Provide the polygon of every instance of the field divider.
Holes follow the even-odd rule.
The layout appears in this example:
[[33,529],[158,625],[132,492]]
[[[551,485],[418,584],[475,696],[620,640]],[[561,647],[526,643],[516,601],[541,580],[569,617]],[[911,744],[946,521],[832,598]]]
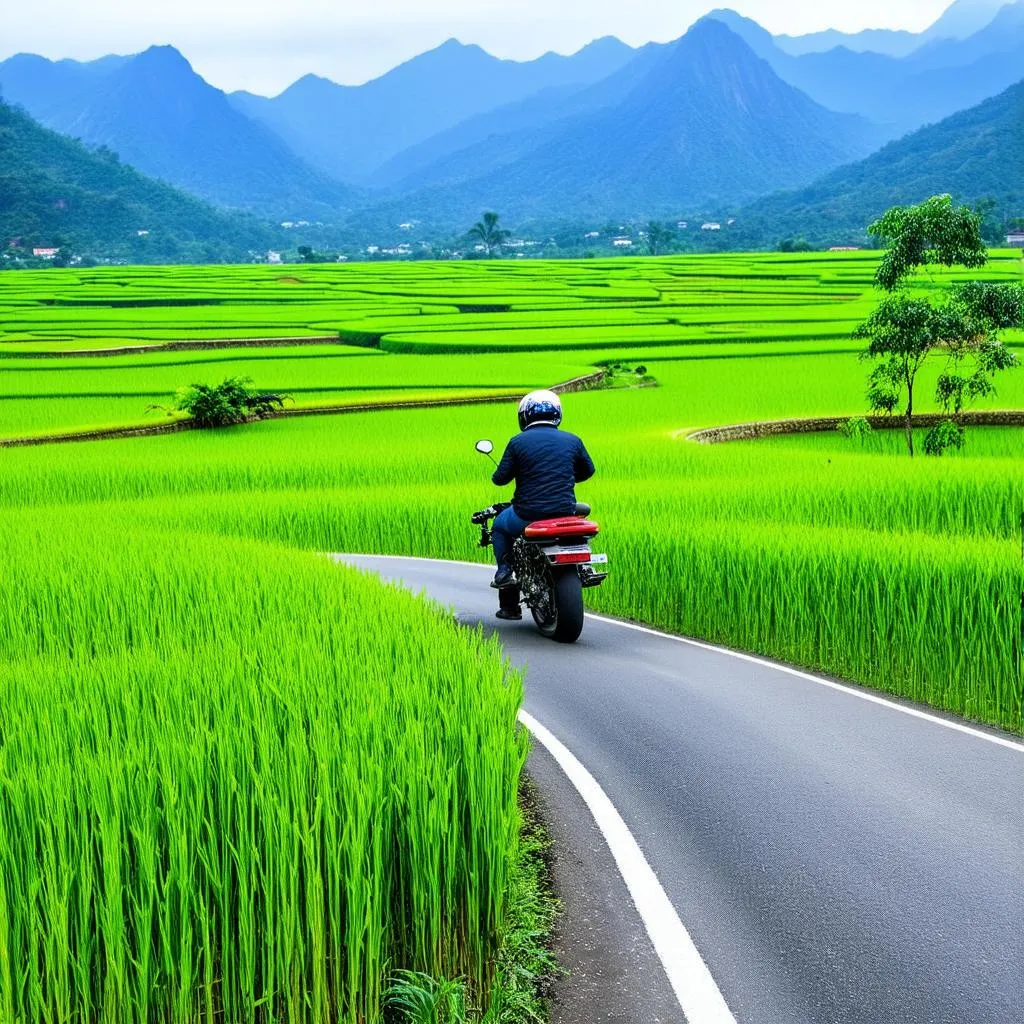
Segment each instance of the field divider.
[[[849,420],[851,416],[800,418],[767,421],[759,421],[692,430],[688,429],[675,433],[687,440],[702,444],[715,444],[758,439],[765,437],[834,431]],[[1024,410],[1007,410],[1003,411],[969,411],[960,414],[958,418],[963,424],[978,426],[1024,426]],[[863,418],[875,429],[905,429],[905,419],[901,416],[872,415]],[[912,418],[912,427],[929,428],[950,418],[943,413],[914,414]]]
[[[282,419],[311,416],[351,414],[394,410],[437,408],[520,401],[523,392],[518,391],[458,398],[412,400],[406,401],[299,407],[272,411],[263,419]],[[166,423],[80,431],[30,437],[0,439],[0,448],[32,447],[49,444],[107,440],[163,435],[198,429],[192,420],[181,419]],[[602,370],[551,386],[550,390],[560,394],[597,389],[606,377]]]
[[244,348],[294,347],[308,345],[333,344],[342,347],[352,347],[351,343],[342,342],[336,334],[300,337],[293,336],[268,338],[209,339],[205,340],[160,342],[152,345],[139,345],[97,349],[69,350],[35,350],[22,353],[6,350],[0,352],[0,358],[26,359],[95,358],[114,357],[172,351],[191,351]]

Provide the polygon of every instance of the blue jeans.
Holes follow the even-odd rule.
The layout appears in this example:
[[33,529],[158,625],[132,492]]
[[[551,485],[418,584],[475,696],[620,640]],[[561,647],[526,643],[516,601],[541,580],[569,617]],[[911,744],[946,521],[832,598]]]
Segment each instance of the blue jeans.
[[529,523],[516,514],[514,509],[510,506],[499,514],[492,523],[492,542],[496,561],[498,566],[508,565],[511,552],[514,542],[522,535]]

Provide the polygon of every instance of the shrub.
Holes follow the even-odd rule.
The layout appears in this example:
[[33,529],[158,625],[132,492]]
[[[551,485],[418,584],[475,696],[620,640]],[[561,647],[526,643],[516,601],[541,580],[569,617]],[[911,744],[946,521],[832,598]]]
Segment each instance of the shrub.
[[287,396],[271,393],[258,392],[253,389],[251,378],[230,377],[216,385],[194,384],[177,392],[174,409],[187,413],[199,427],[222,427],[264,418],[283,406]]
[[948,449],[963,449],[965,442],[965,432],[963,427],[948,419],[941,422],[930,430],[926,435],[924,441],[924,449],[926,454],[940,456]]
[[863,442],[867,436],[871,433],[872,429],[870,422],[865,417],[854,417],[839,425],[838,430],[848,440]]

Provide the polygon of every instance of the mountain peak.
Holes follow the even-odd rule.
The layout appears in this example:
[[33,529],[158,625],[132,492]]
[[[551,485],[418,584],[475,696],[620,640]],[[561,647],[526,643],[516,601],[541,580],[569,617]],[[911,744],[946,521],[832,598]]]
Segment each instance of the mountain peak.
[[181,52],[172,45],[168,44],[151,46],[137,55],[136,59],[151,66],[158,66],[166,68],[186,68],[191,71],[191,65]]
[[757,22],[727,8],[719,8],[708,13],[701,21],[715,21],[724,25],[733,33],[743,40],[758,56],[771,62],[773,56],[777,56],[776,39]]

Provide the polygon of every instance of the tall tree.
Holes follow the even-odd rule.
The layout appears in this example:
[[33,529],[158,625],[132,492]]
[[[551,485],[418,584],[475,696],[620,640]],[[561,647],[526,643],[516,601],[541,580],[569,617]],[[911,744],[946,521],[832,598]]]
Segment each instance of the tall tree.
[[675,230],[667,224],[651,220],[645,230],[645,239],[648,253],[653,256],[665,253],[671,248],[676,236]]
[[511,231],[500,227],[500,215],[491,211],[483,213],[481,221],[476,223],[468,232],[468,237],[476,239],[484,246],[488,256],[493,256],[496,252],[500,252],[503,244],[510,235]]
[[936,196],[915,207],[894,207],[868,229],[887,246],[876,273],[876,284],[887,293],[875,310],[855,331],[855,337],[870,340],[863,357],[878,361],[869,375],[867,397],[873,411],[891,414],[903,403],[907,449],[914,456],[913,418],[916,376],[931,355],[944,355],[947,363],[938,378],[935,398],[948,417],[925,436],[925,451],[933,455],[964,444],[962,413],[971,402],[994,393],[994,374],[1017,364],[1016,358],[999,340],[997,331],[1024,324],[1024,286],[974,283],[952,287],[935,303],[928,297],[909,294],[909,285],[919,269],[935,265],[979,268],[987,262],[987,251],[980,233],[980,217],[966,207],[954,207],[949,196]]

